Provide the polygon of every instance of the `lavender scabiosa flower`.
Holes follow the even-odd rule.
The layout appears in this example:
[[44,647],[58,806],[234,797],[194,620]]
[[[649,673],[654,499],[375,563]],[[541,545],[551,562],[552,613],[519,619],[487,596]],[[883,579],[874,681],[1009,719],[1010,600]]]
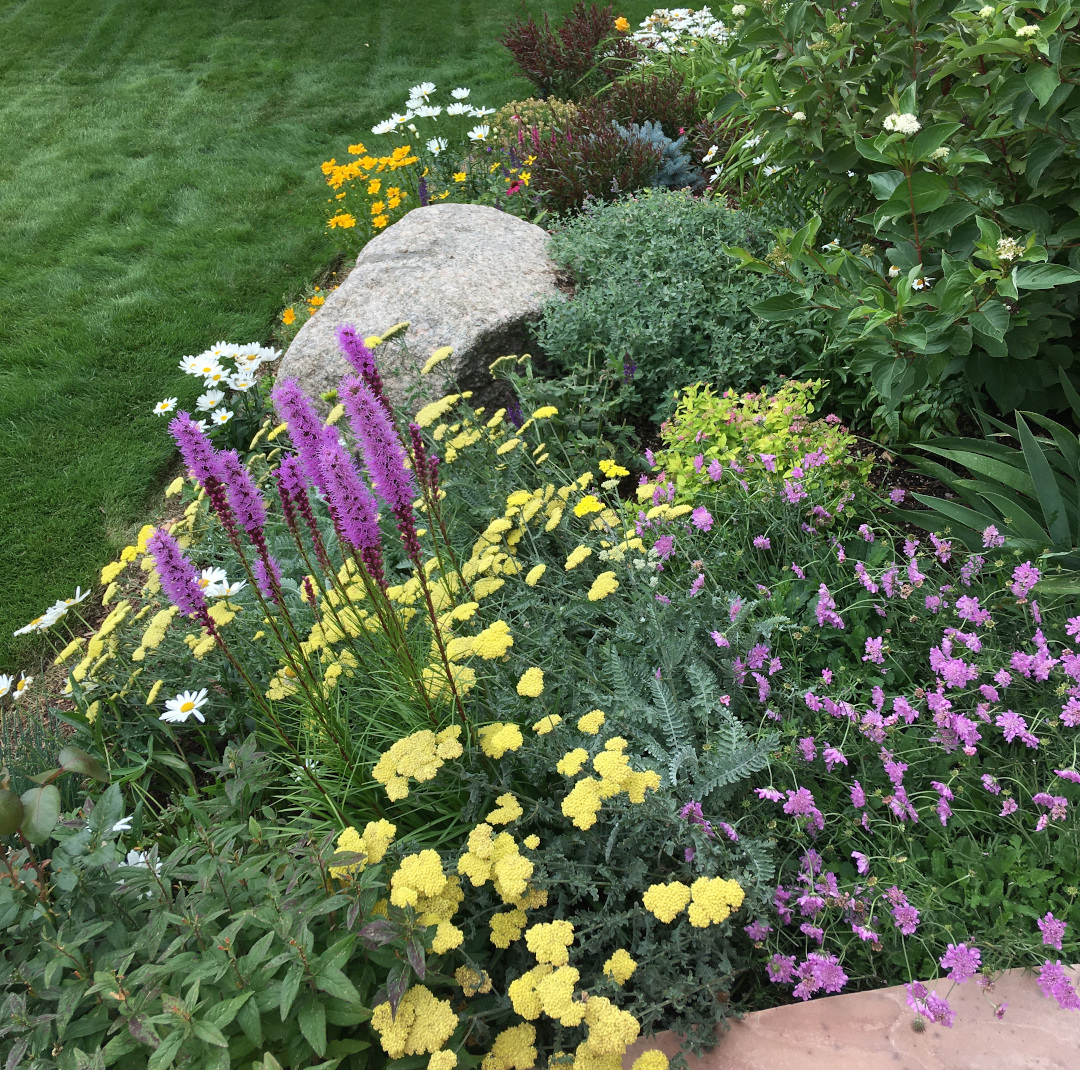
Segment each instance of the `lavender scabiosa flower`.
[[288,426],[289,434],[296,451],[305,476],[317,488],[325,493],[318,455],[324,439],[324,425],[311,402],[304,394],[295,379],[286,379],[277,383],[271,394],[276,413]]
[[981,951],[975,947],[968,947],[965,943],[955,944],[950,943],[945,953],[939,960],[941,966],[949,970],[948,979],[957,983],[964,983],[977,973],[981,964]]
[[215,629],[203,591],[199,584],[199,573],[185,556],[176,540],[165,530],[159,529],[146,542],[147,549],[153,558],[162,588],[169,599],[184,615],[198,619],[214,635]]
[[1067,926],[1066,921],[1055,918],[1051,911],[1042,918],[1037,919],[1037,923],[1042,935],[1043,944],[1062,951],[1062,943]]
[[327,491],[327,500],[338,537],[342,544],[360,555],[368,571],[381,586],[384,582],[381,542],[376,503],[370,490],[360,477],[348,451],[337,439],[336,434],[326,434],[319,456],[323,478]]

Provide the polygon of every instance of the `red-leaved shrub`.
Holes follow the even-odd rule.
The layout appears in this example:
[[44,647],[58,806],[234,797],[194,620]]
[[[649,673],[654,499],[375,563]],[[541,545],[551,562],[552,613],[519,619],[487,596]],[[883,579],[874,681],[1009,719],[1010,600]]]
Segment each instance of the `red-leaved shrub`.
[[579,0],[557,29],[553,29],[546,13],[540,24],[524,9],[499,40],[511,53],[521,70],[543,97],[553,96],[574,101],[584,99],[611,79],[613,74],[625,68],[638,48],[630,39],[615,33],[613,9],[610,5],[600,8]]

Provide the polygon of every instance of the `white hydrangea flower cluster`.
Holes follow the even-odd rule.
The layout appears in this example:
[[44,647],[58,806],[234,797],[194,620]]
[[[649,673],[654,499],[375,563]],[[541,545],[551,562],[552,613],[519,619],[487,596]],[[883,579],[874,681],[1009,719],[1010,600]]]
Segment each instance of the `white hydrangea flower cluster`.
[[915,115],[910,113],[892,113],[884,119],[883,126],[886,131],[900,133],[906,136],[911,136],[917,133],[921,128],[921,124]]
[[697,9],[685,8],[659,8],[643,20],[639,29],[629,37],[639,45],[657,52],[686,54],[699,41],[709,39],[722,43],[727,41],[729,32],[722,22],[713,16],[708,6]]

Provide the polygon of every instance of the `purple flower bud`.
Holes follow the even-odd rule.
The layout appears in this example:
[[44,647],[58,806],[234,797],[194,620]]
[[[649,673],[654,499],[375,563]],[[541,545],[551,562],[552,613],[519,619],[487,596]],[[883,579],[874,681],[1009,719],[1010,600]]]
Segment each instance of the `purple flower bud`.
[[206,489],[208,481],[214,478],[221,479],[220,463],[211,441],[187,412],[181,412],[169,423],[169,429],[177,444],[189,473]]
[[171,602],[186,616],[197,618],[213,631],[213,620],[209,617],[206,598],[198,582],[199,573],[185,556],[176,540],[165,529],[159,529],[146,541],[147,549],[153,558],[162,588]]
[[312,484],[325,492],[319,462],[319,451],[322,445],[324,425],[311,402],[303,393],[296,379],[287,379],[279,382],[271,393],[275,409],[280,419],[288,425],[289,434],[297,453],[303,472]]
[[266,520],[266,508],[260,493],[248,470],[235,450],[229,450],[220,454],[221,478],[227,492],[230,508],[243,529],[253,538],[261,534]]

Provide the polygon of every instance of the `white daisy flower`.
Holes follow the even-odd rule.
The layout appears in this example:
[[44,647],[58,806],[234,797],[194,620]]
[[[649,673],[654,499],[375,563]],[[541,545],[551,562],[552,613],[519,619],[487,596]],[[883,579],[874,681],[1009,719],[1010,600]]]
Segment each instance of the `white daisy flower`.
[[197,584],[207,595],[211,595],[219,589],[224,590],[228,584],[226,571],[219,567],[211,567],[201,571]]
[[194,426],[199,430],[204,433],[209,430],[209,425],[205,419],[201,419],[197,421],[193,421]]
[[222,384],[227,384],[230,373],[220,366],[212,375],[209,375],[204,378],[204,386],[208,389],[212,389]]
[[0,698],[4,697],[10,692],[13,682],[13,676],[6,674],[0,674]]
[[714,144],[710,148],[701,161],[706,164],[710,163],[715,157],[719,150],[719,146]]
[[916,291],[921,291],[926,290],[932,287],[933,277],[927,276],[916,278],[912,283],[912,289]]
[[203,689],[198,692],[192,691],[184,691],[165,703],[165,712],[161,714],[159,719],[171,723],[184,723],[193,715],[201,724],[206,722],[201,710],[208,700],[208,689]]
[[111,826],[111,832],[130,832],[133,819],[133,817],[128,816],[122,818]]
[[218,360],[229,358],[234,358],[239,351],[239,347],[225,341],[219,341],[207,351],[207,355],[215,356]]
[[438,155],[447,148],[448,144],[447,139],[443,138],[432,138],[426,144],[427,150],[435,155]]
[[443,110],[441,106],[425,105],[421,105],[421,107],[415,110],[416,116],[422,118],[434,118],[440,115]]
[[173,411],[176,407],[178,401],[178,397],[172,397],[163,400],[157,403],[152,410],[155,415],[163,415]]
[[[150,868],[150,852],[133,849],[128,852],[125,858],[125,866],[132,868]],[[162,864],[159,860],[153,864],[155,873],[161,872]],[[146,897],[150,897],[151,893],[148,892]]]
[[425,102],[424,98],[410,98],[406,103],[406,110],[416,113],[418,109],[425,106]]
[[210,357],[204,355],[197,358],[197,362],[192,366],[193,370],[189,373],[198,375],[207,378],[222,372],[222,366],[216,358]]
[[765,162],[767,155],[764,154],[754,157],[752,161],[752,165],[757,166]]
[[197,407],[199,411],[209,411],[216,407],[224,398],[224,392],[217,389],[213,389],[206,392],[197,398]]
[[392,113],[391,118],[395,125],[400,125],[408,122],[413,117],[413,113],[408,109],[404,115],[397,113]]
[[55,605],[23,627],[13,632],[14,637],[38,631],[45,631],[60,620],[66,613],[66,607],[59,608]]
[[268,346],[259,346],[259,353],[260,363],[273,361],[279,359],[282,355],[282,351]]
[[468,97],[471,91],[469,88],[459,87],[451,91],[451,96],[456,100],[462,100]]
[[888,278],[895,278],[899,276],[900,272],[900,268],[894,265],[889,268],[888,273]]
[[841,248],[838,236],[828,243],[822,246],[822,251],[829,252],[837,252]]
[[373,134],[380,135],[391,133],[397,128],[397,122],[391,119],[387,119],[378,123],[371,128]]
[[232,411],[228,409],[215,409],[211,415],[211,422],[215,425],[222,426],[228,422],[234,415]]
[[478,124],[468,131],[468,135],[469,139],[475,142],[484,141],[490,132],[490,127],[486,124]]
[[418,130],[414,123],[411,122],[407,124],[407,128],[411,133],[416,134],[418,133]]
[[12,693],[12,698],[17,701],[24,697],[27,693],[29,688],[33,681],[34,677],[22,674]]
[[229,386],[234,390],[240,392],[245,392],[253,387],[256,381],[252,376],[239,372],[231,376],[227,381]]
[[179,364],[179,368],[187,374],[197,375],[201,374],[201,367],[205,358],[200,355],[184,356]]
[[419,85],[415,86],[410,89],[410,97],[421,97],[426,100],[436,89],[436,84],[429,82],[424,82]]
[[234,581],[223,591],[221,596],[228,598],[230,598],[241,591],[247,586],[246,581]]
[[480,108],[474,107],[471,110],[471,115],[476,118],[481,118],[495,113],[496,109],[492,108],[478,107]]
[[455,116],[460,115],[471,114],[472,110],[470,106],[466,104],[458,102],[447,106],[446,110],[447,114]]
[[776,173],[780,170],[778,167],[771,165],[766,165],[763,170],[764,177],[768,177]]
[[75,595],[67,599],[59,600],[50,608],[53,610],[60,610],[64,612],[69,608],[80,603],[89,597],[90,591],[83,592],[79,586],[77,586]]

